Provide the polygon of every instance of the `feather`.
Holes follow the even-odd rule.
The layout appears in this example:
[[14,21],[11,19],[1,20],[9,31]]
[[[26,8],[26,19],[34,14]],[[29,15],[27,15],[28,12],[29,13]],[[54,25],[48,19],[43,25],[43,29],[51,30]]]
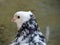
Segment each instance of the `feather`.
[[17,27],[19,27],[18,33],[16,37],[17,39],[10,44],[11,45],[46,45],[45,40],[45,38],[42,33],[41,33],[36,20],[34,15],[31,11],[25,12],[27,11],[20,11],[14,14],[17,16],[20,16],[20,19],[15,19],[19,21],[16,21],[18,22],[14,21],[18,24],[16,25],[21,25]]

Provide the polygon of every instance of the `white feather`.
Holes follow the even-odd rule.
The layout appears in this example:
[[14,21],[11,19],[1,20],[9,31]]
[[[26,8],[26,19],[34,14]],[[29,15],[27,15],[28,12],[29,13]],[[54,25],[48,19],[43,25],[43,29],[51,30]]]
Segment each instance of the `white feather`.
[[15,13],[14,16],[15,17],[16,16],[20,16],[20,19],[16,19],[15,22],[17,25],[18,30],[19,30],[22,24],[30,19],[30,15],[34,14],[30,11],[26,12],[27,11],[19,11]]

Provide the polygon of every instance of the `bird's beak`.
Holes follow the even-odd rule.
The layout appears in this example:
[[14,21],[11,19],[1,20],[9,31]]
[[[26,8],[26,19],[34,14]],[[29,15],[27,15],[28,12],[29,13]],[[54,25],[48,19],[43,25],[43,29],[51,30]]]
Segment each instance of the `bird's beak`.
[[11,21],[11,22],[15,22],[16,18],[12,18]]

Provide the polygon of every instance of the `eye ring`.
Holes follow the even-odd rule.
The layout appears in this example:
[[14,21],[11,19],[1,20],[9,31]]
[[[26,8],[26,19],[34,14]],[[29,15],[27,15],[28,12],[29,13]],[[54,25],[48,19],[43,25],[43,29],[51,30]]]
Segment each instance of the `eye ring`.
[[17,16],[18,20],[20,17],[21,16]]

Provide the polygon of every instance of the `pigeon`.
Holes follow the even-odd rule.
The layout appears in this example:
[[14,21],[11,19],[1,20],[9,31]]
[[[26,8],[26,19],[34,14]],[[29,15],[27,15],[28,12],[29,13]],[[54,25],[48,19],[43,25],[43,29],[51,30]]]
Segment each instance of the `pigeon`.
[[14,15],[11,21],[17,24],[17,27],[18,31],[15,39],[12,41],[11,42],[9,45],[46,45],[45,38],[41,31],[40,30],[40,29],[37,23],[35,15],[30,11],[17,11]]

